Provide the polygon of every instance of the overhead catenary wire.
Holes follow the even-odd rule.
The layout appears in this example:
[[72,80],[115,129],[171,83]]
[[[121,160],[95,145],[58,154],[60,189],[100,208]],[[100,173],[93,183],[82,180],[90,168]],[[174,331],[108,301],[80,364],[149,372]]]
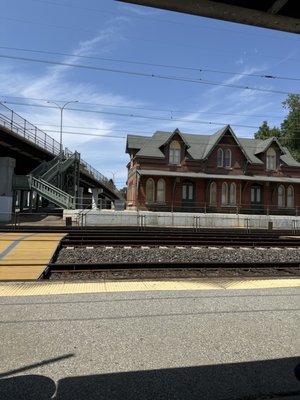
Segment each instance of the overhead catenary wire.
[[[227,113],[207,111],[193,110],[180,110],[169,108],[170,109],[164,108],[155,108],[132,106],[134,105],[128,105],[97,103],[84,102],[80,101],[80,105],[95,106],[113,108],[119,108],[139,110],[148,111],[162,112],[174,114],[175,113],[201,114],[210,115],[236,116],[242,117],[261,118],[267,118],[278,119],[282,117],[277,115],[276,116],[266,115],[249,114],[239,113]],[[46,102],[51,101],[60,102],[64,102],[67,100],[61,99],[52,99],[36,98],[21,96],[23,97],[17,96],[2,95],[1,98],[10,99],[18,99],[32,101],[39,101]],[[14,103],[6,100],[3,103],[12,104]]]
[[45,60],[27,57],[23,57],[0,54],[0,58],[5,58],[29,62],[41,63],[53,65],[83,69],[105,72],[123,74],[134,76],[151,78],[183,82],[190,83],[194,83],[198,84],[232,88],[236,89],[253,91],[257,91],[276,94],[283,94],[288,95],[292,93],[289,92],[278,90],[255,87],[239,85],[222,83],[223,82],[211,81],[205,80],[201,78],[194,78],[165,75],[149,73],[142,72],[100,67],[78,64],[48,60]]
[[128,60],[91,56],[85,56],[78,54],[74,53],[58,52],[42,50],[38,50],[22,48],[11,47],[5,46],[0,46],[0,49],[11,50],[34,53],[54,55],[73,57],[93,60],[115,62],[129,64],[146,66],[163,68],[172,69],[183,70],[197,72],[203,72],[217,74],[223,74],[237,76],[253,77],[257,78],[272,79],[283,80],[296,81],[300,81],[300,78],[294,77],[281,76],[277,76],[272,74],[263,74],[247,73],[219,70],[211,69],[200,67],[181,66],[165,64],[157,63],[152,63],[132,60]]

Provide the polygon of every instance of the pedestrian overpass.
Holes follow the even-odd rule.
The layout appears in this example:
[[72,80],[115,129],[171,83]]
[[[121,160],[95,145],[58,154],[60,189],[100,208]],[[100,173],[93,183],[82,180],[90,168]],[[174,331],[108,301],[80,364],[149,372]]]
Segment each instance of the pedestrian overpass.
[[104,209],[109,204],[122,199],[122,195],[118,191],[113,182],[104,176],[80,157],[78,152],[72,152],[66,148],[61,151],[61,144],[0,102],[0,212],[4,212],[1,208],[1,197],[11,197],[12,208],[14,208],[17,201],[22,208],[26,196],[29,200],[29,206],[32,207],[32,201],[33,197],[41,198],[63,209],[87,208],[93,204],[94,209],[102,205]]

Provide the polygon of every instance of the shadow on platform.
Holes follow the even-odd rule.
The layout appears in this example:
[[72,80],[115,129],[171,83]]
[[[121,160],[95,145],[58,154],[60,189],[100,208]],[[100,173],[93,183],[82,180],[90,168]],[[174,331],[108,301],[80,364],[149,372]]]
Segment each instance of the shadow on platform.
[[[273,360],[228,364],[180,368],[114,373],[63,378],[58,381],[57,385],[49,378],[39,375],[24,375],[0,379],[0,398],[4,400],[48,400],[52,399],[59,400],[251,400],[280,398],[285,399],[300,399],[300,383],[296,378],[294,370],[300,358],[286,358]],[[5,376],[12,374],[8,372],[0,375]]]

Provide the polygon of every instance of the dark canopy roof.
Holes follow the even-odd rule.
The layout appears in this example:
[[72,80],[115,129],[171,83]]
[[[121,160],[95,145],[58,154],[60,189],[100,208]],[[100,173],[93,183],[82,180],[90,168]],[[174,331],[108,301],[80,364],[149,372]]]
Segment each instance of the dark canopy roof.
[[245,24],[295,33],[300,33],[300,19],[299,2],[292,0],[253,0],[249,1],[241,0],[220,0],[218,1],[208,0],[119,0],[120,1],[159,8],[206,17]]

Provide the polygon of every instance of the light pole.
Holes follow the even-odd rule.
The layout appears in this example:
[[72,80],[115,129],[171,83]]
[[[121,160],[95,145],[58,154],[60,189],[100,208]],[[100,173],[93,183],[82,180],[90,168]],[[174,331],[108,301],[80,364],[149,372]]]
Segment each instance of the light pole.
[[113,180],[113,184],[115,187],[115,178],[116,172],[111,171],[107,171],[111,173],[113,177],[112,182]]
[[63,151],[63,140],[62,142],[63,134],[63,112],[66,106],[71,103],[76,103],[79,101],[77,100],[73,101],[71,101],[65,102],[62,106],[57,103],[58,102],[52,101],[47,101],[48,104],[53,103],[51,104],[55,104],[56,107],[60,109],[60,156],[59,175],[59,186],[62,190],[63,183],[62,174]]

